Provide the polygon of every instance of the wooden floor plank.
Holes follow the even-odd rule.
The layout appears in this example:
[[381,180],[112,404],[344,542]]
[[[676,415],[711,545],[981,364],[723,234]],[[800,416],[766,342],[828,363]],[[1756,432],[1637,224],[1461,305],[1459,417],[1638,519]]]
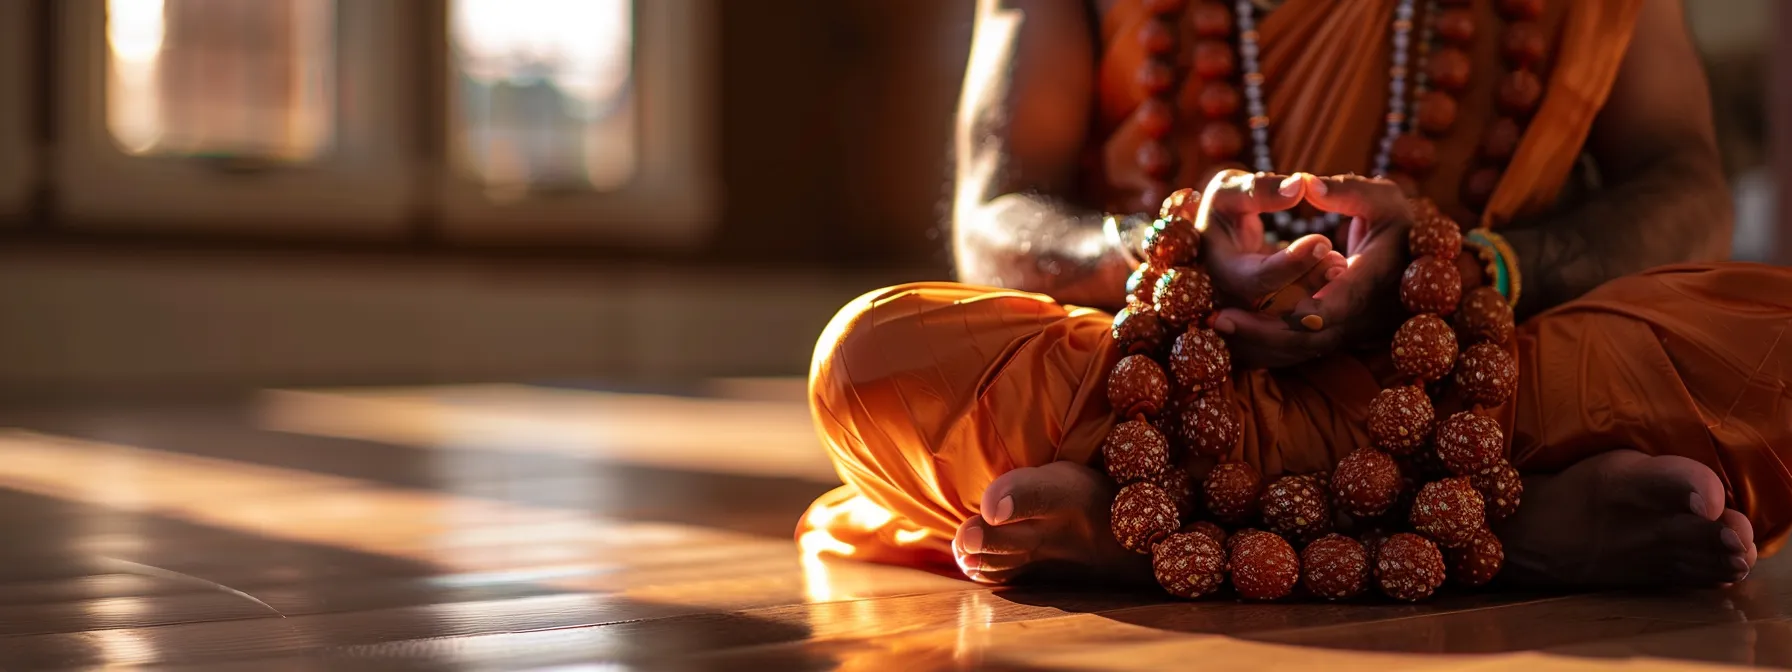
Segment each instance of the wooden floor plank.
[[[222,414],[218,409],[177,407],[172,409],[110,409],[98,414],[54,410],[0,411],[0,426],[10,423],[35,429],[40,438],[47,434],[102,445],[125,445],[199,458],[209,458],[403,488],[437,490],[464,496],[501,500],[528,506],[581,510],[632,520],[674,522],[780,537],[790,534],[795,518],[816,496],[838,484],[831,474],[821,479],[756,471],[747,473],[679,471],[584,452],[509,450],[477,443],[409,446],[267,431],[251,424],[246,411]],[[747,454],[760,455],[765,446],[757,445]],[[819,447],[805,451],[820,458]],[[740,507],[742,501],[754,501],[756,506]]]
[[[689,657],[739,647],[750,649],[739,660],[725,655],[713,660],[723,667],[771,661],[810,661],[831,651],[880,650],[892,641],[954,640],[964,630],[1071,617],[1090,633],[1112,633],[1117,628],[1175,636],[1177,629],[1134,625],[1114,614],[1134,614],[1153,609],[1200,614],[1220,632],[1247,633],[1253,630],[1332,624],[1351,619],[1362,621],[1409,616],[1415,607],[1408,605],[1341,607],[1321,605],[1265,605],[1230,603],[1166,604],[1161,596],[1146,592],[1080,591],[994,591],[968,586],[957,593],[932,593],[795,605],[753,606],[743,600],[727,613],[682,614],[551,633],[507,633],[353,646],[356,656],[379,658],[413,656],[472,665],[492,664],[526,650],[541,664],[573,662],[580,659],[642,661]],[[1475,609],[1507,598],[1485,597],[1426,609]],[[686,632],[712,632],[714,638],[692,642]]]
[[1727,623],[1694,628],[1550,648],[1548,652],[1564,655],[1597,658],[1627,658],[1644,656],[1737,665],[1780,668],[1792,668],[1792,619],[1772,619]]
[[[795,518],[825,484],[788,467],[815,454],[752,462],[752,426],[722,412],[683,439],[580,426],[580,409],[721,408],[772,388],[745,383],[705,400],[635,399],[609,392],[504,388],[320,393],[288,433],[255,427],[241,406],[0,409],[0,421],[25,428],[0,434],[0,569],[0,669],[128,665],[173,669],[511,669],[604,663],[667,669],[1165,669],[1358,669],[1380,672],[1445,669],[1696,669],[1694,662],[1792,666],[1792,561],[1769,561],[1744,583],[1724,591],[1558,595],[1448,594],[1423,604],[1246,604],[1225,600],[1177,603],[1152,592],[988,587],[917,570],[801,557],[790,535]],[[800,389],[781,382],[779,405],[800,402]],[[332,408],[352,410],[349,425],[330,425]],[[611,450],[595,438],[631,443]]]
[[[816,438],[806,397],[777,396],[772,398],[708,397],[630,394],[508,385],[342,390],[271,391],[262,395],[256,413],[263,426],[290,432],[412,445],[581,456],[700,472],[793,475],[824,482],[838,478]],[[735,451],[741,436],[759,437],[755,451]]]

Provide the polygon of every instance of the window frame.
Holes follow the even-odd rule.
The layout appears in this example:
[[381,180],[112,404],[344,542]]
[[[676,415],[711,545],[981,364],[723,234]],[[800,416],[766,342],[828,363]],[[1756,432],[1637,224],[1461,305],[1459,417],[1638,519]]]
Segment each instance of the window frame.
[[716,32],[714,0],[633,0],[635,91],[638,155],[634,181],[612,191],[532,194],[505,201],[490,199],[483,186],[456,162],[457,95],[450,33],[444,29],[435,44],[442,79],[442,156],[434,198],[444,241],[466,244],[590,243],[687,249],[705,243],[716,226],[721,192],[715,139],[713,51]]
[[58,139],[52,171],[57,197],[54,206],[59,225],[74,230],[140,231],[246,235],[269,232],[306,237],[394,238],[405,235],[418,193],[416,177],[416,96],[402,94],[418,64],[412,24],[403,11],[407,4],[394,1],[336,0],[337,27],[335,147],[313,163],[246,172],[227,172],[211,164],[177,157],[133,157],[117,148],[107,124],[107,12],[105,0],[60,0],[55,3],[57,55],[54,90],[58,105]]
[[0,3],[0,227],[17,223],[27,211],[34,185],[40,146],[32,121],[42,98],[33,89],[37,58],[36,11],[40,10],[38,3],[12,0]]

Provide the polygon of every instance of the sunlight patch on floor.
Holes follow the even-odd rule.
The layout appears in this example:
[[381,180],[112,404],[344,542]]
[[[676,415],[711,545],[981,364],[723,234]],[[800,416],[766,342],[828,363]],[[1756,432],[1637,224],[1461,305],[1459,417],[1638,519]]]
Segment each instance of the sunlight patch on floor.
[[794,398],[788,381],[743,379],[717,382],[712,388],[723,395],[703,398],[617,393],[510,385],[319,390],[272,390],[262,393],[256,408],[260,425],[267,430],[443,449],[550,454],[685,471],[794,478],[833,483],[839,479],[819,442],[805,400]]

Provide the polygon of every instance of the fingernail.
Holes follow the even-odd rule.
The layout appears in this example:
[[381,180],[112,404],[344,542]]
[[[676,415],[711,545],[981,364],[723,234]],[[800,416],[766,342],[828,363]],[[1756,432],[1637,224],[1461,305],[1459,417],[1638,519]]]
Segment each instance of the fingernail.
[[1734,571],[1742,575],[1746,576],[1746,573],[1751,569],[1742,557],[1736,557],[1734,556],[1730,558],[1730,563]]
[[1213,329],[1221,333],[1230,334],[1234,332],[1235,326],[1229,318],[1221,317],[1216,317],[1213,322]]
[[1316,314],[1313,314],[1302,317],[1300,321],[1302,325],[1312,331],[1320,331],[1324,326],[1324,320],[1322,316]]
[[1327,184],[1317,176],[1310,176],[1308,189],[1309,188],[1313,194],[1320,195],[1325,195],[1328,190]]
[[1740,553],[1744,551],[1744,545],[1734,530],[1726,529],[1719,533],[1723,543],[1730,551]]
[[1000,524],[1007,521],[1013,514],[1013,503],[1012,496],[1005,496],[999,500],[992,517],[987,517],[986,520],[993,524]]
[[965,531],[961,541],[962,550],[967,553],[978,553],[982,552],[983,530],[979,527],[971,527]]
[[1709,518],[1706,514],[1706,506],[1700,494],[1695,492],[1690,495],[1690,509],[1693,514],[1705,518]]
[[1324,275],[1325,279],[1329,281],[1335,280],[1343,274],[1346,269],[1343,267],[1334,267],[1326,271]]
[[1295,174],[1284,179],[1279,186],[1279,192],[1282,196],[1289,197],[1295,196],[1299,191],[1301,186],[1302,178],[1300,174]]

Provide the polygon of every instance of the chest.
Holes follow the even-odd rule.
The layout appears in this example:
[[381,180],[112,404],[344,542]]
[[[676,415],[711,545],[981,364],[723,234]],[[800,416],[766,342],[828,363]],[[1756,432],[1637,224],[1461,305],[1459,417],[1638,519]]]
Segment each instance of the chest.
[[1482,0],[1436,3],[1413,0],[1317,0],[1257,1],[1093,0],[1092,8],[1101,18],[1097,132],[1086,157],[1091,188],[1106,208],[1118,211],[1147,211],[1173,188],[1202,186],[1222,169],[1383,175],[1466,221],[1475,218],[1504,177],[1503,170],[1545,95],[1560,11],[1541,0]]

